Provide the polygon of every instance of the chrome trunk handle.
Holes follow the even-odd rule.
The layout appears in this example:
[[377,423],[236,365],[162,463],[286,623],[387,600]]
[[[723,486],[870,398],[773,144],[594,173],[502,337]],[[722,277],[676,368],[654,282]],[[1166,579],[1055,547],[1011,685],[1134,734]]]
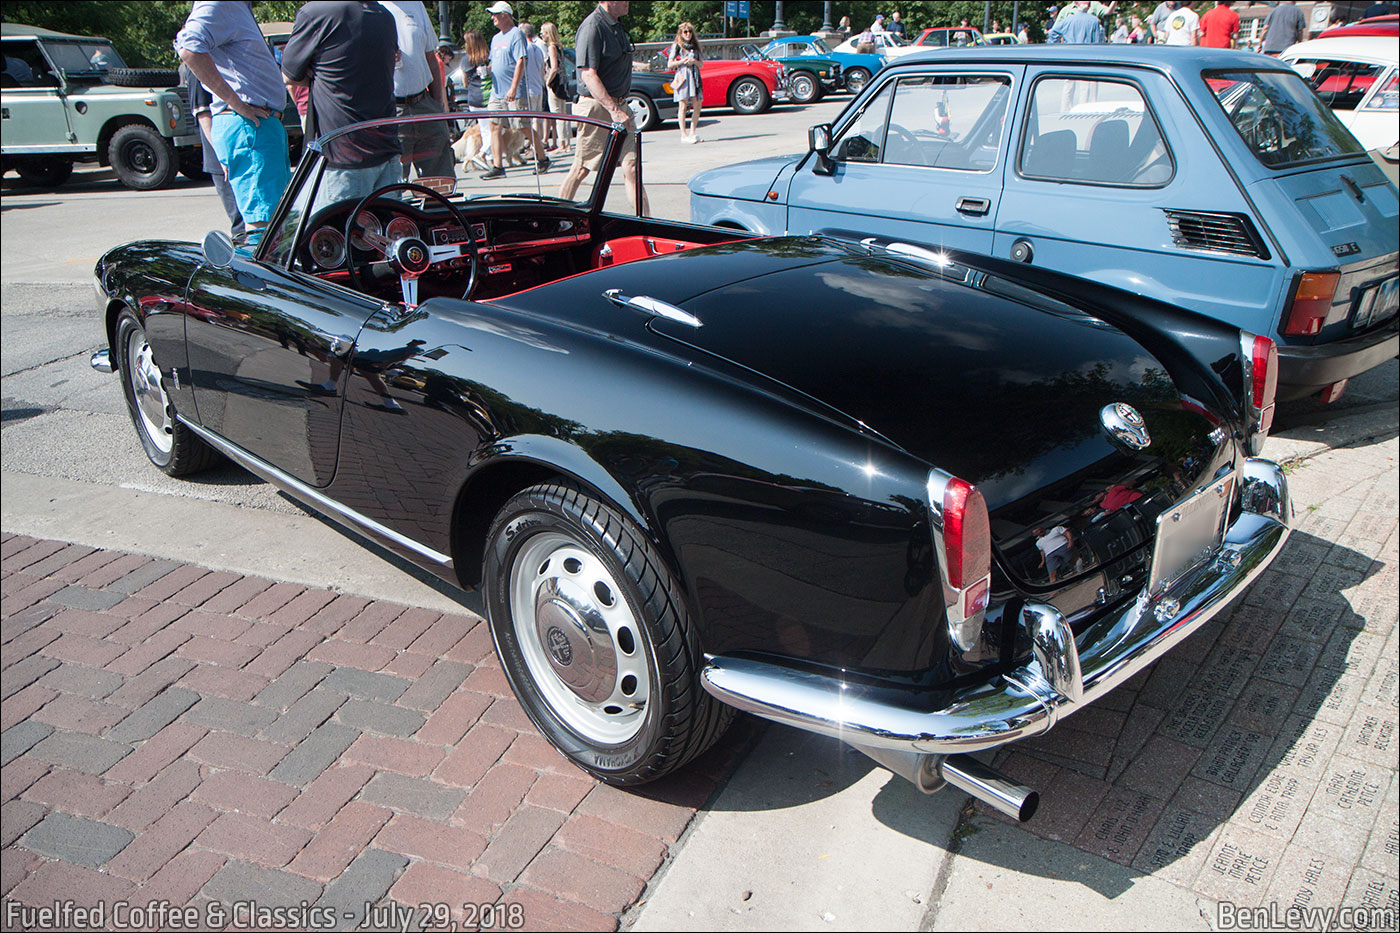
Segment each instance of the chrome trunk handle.
[[695,328],[702,327],[702,321],[680,308],[660,300],[645,295],[633,296],[623,295],[619,289],[610,289],[603,292],[604,297],[618,305],[641,313],[651,317],[662,317]]

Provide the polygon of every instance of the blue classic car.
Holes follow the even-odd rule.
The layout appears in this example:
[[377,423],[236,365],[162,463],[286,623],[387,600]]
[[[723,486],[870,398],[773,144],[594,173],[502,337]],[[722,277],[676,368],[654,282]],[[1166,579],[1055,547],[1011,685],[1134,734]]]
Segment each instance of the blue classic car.
[[841,87],[858,94],[873,76],[884,66],[886,59],[878,53],[834,52],[821,36],[807,35],[803,36],[790,36],[774,39],[760,51],[767,58],[787,60],[791,58],[812,57],[831,60],[840,65]]
[[1086,277],[1203,313],[1279,342],[1281,400],[1321,392],[1328,401],[1340,396],[1346,380],[1397,354],[1399,204],[1395,187],[1297,73],[1273,59],[1244,52],[1112,45],[1095,47],[1091,56],[1075,45],[953,49],[909,56],[887,66],[832,124],[812,128],[809,152],[720,168],[696,176],[690,183],[692,220],[768,234],[851,231],[964,249]]

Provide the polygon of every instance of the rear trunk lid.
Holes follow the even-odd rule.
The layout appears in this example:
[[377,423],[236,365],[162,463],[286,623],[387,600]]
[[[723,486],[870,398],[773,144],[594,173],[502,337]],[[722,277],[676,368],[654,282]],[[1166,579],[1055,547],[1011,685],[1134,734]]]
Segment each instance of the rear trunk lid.
[[[986,497],[1004,569],[1026,586],[1054,586],[1142,549],[1152,539],[1157,515],[1233,461],[1234,446],[1218,417],[1179,393],[1165,366],[1145,348],[1108,322],[984,272],[953,264],[942,273],[833,246],[823,258],[692,295],[695,280],[684,274],[687,255],[666,258],[678,265],[674,288],[649,291],[650,296],[681,305],[703,323],[699,328],[657,317],[650,328],[690,349],[745,367],[810,398],[821,413],[834,409],[923,460],[976,484]],[[1103,411],[1125,405],[1140,415],[1149,441],[1140,450],[1114,438],[1105,426]],[[799,240],[746,243],[746,248],[779,250]],[[1046,549],[1063,538],[1067,552]]]

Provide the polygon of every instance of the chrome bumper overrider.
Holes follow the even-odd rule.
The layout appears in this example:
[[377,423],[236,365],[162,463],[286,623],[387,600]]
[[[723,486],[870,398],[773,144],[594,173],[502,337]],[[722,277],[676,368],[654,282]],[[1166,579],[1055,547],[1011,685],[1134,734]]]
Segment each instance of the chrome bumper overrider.
[[1224,608],[1262,572],[1284,545],[1292,526],[1292,508],[1283,471],[1271,461],[1250,458],[1241,469],[1241,515],[1227,530],[1220,553],[1180,578],[1154,600],[1143,593],[1126,608],[1086,629],[1076,639],[1059,611],[1046,604],[1028,603],[1021,617],[1035,644],[1032,661],[992,682],[967,688],[942,709],[918,710],[891,705],[856,683],[760,661],[719,656],[711,658],[701,674],[704,688],[721,701],[763,717],[842,740],[857,746],[938,755],[976,752],[1045,732],[1054,724],[1118,686],[1171,649]]

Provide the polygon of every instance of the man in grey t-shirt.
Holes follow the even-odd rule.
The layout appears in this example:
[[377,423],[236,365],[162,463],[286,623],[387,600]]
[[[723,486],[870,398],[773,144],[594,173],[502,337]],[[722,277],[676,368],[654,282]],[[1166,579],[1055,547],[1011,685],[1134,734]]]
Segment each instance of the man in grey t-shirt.
[[1292,0],[1284,0],[1269,13],[1265,19],[1261,36],[1259,49],[1262,53],[1276,56],[1290,46],[1303,39],[1306,31],[1306,20],[1303,14]]
[[[633,46],[619,18],[629,13],[630,3],[626,0],[603,0],[581,25],[575,38],[580,98],[574,106],[574,114],[625,125],[627,131],[621,165],[630,203],[636,205],[640,197],[642,213],[650,211],[646,196],[638,184],[636,124],[625,102],[631,87]],[[589,170],[597,170],[609,138],[607,130],[583,125],[579,130],[579,141],[570,170],[561,185],[559,197],[571,200]]]

